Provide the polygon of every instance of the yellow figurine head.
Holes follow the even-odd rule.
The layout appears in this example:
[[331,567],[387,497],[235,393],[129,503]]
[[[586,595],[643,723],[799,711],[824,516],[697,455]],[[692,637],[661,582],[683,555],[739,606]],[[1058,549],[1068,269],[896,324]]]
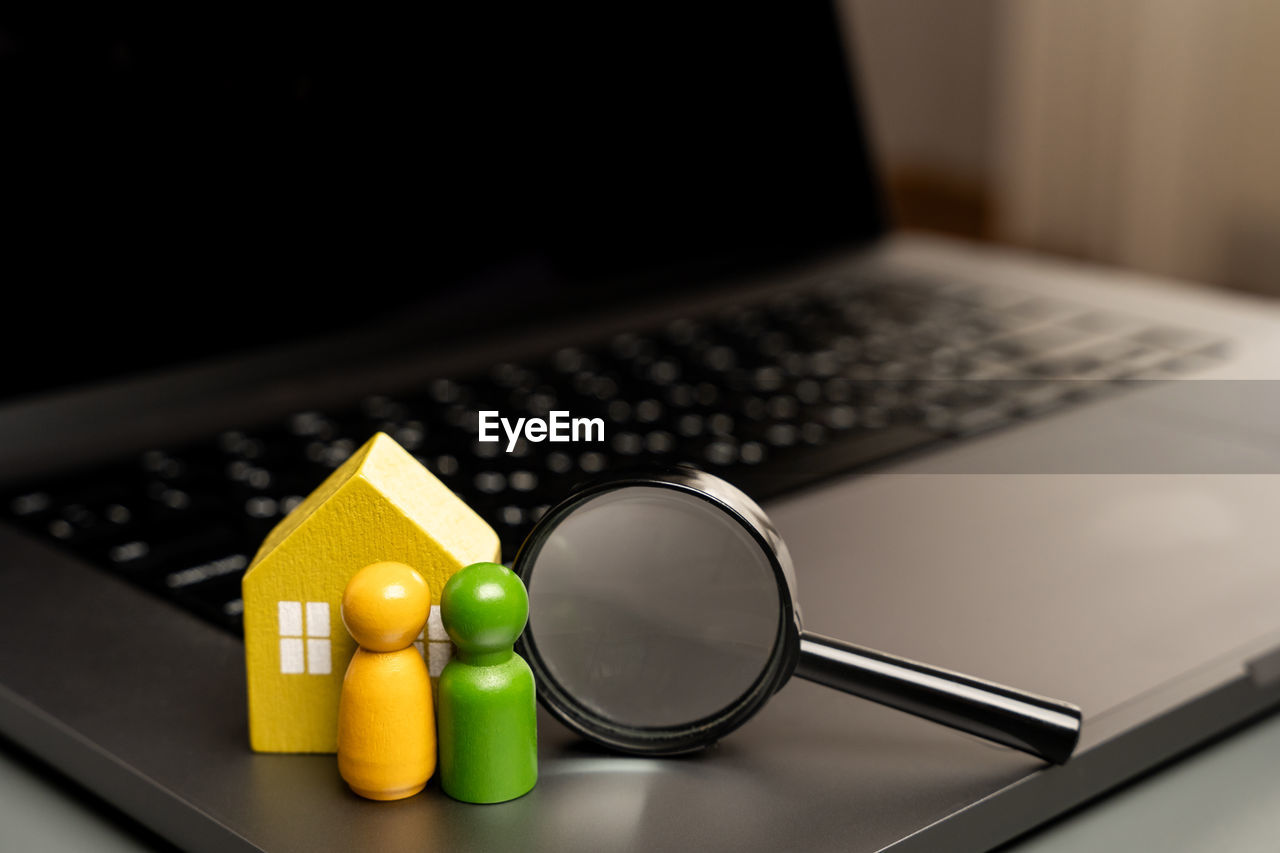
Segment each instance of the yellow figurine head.
[[344,591],[341,607],[341,617],[349,633],[362,648],[374,652],[390,652],[410,647],[419,636],[427,620],[431,604],[431,592],[427,583],[419,573],[401,562],[378,562],[365,567],[352,576]]

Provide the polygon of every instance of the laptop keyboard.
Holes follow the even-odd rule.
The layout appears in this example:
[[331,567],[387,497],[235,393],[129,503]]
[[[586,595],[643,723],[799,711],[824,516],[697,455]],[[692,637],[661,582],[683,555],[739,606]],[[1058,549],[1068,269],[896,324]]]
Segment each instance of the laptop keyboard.
[[[498,530],[508,560],[539,516],[582,479],[642,462],[688,463],[716,473],[762,499],[910,451],[1004,426],[1087,399],[1125,378],[1176,375],[1220,358],[1225,342],[1191,330],[1159,326],[994,288],[895,276],[842,278],[707,316],[690,316],[583,347],[567,347],[528,362],[496,364],[484,375],[433,378],[407,393],[366,398],[345,411],[303,411],[267,428],[226,431],[189,446],[156,449],[54,482],[32,484],[5,497],[3,511],[16,524],[235,633],[242,629],[240,578],[265,534],[375,431],[388,432]],[[504,418],[545,417],[554,409],[605,421],[605,441],[591,444],[508,443],[477,441],[480,410],[498,410]]]

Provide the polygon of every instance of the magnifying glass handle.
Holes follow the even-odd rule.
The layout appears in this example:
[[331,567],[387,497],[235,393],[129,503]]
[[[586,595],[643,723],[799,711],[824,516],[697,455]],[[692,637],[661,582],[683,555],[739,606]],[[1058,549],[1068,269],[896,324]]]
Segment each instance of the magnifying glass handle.
[[1078,741],[1082,715],[1077,706],[806,632],[802,631],[797,676],[913,714],[1037,756],[1055,764],[1068,760]]

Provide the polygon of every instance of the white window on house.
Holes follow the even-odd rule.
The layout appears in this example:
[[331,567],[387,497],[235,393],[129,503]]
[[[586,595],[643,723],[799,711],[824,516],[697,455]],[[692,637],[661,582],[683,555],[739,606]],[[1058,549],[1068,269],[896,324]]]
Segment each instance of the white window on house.
[[414,646],[425,656],[430,677],[439,677],[452,655],[452,646],[447,633],[444,628],[440,616],[440,609],[438,605],[430,608],[428,621]]
[[330,632],[330,611],[328,602],[278,601],[278,627],[280,639],[280,670],[282,674],[298,674],[329,675],[332,670]]

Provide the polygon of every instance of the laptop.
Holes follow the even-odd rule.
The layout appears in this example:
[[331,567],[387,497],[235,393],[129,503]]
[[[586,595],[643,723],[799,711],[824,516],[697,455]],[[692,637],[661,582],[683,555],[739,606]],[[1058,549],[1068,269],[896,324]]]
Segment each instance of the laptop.
[[[4,522],[0,530],[0,734],[186,850],[631,849],[982,850],[1004,843],[1280,703],[1280,573],[1275,571],[1280,421],[1269,383],[1280,360],[1280,311],[1260,301],[1014,251],[888,231],[834,13],[826,4],[793,3],[767,9],[424,12],[412,21],[258,12],[252,21],[172,17],[6,25],[3,77],[20,153],[7,203],[26,223],[10,234],[11,274],[27,299],[10,337],[0,440]],[[634,462],[694,463],[760,499],[791,550],[806,629],[1080,704],[1086,719],[1076,756],[1060,767],[813,684],[793,680],[751,721],[708,750],[675,759],[624,757],[589,746],[539,711],[540,782],[525,798],[484,808],[451,801],[436,788],[397,804],[366,803],[345,790],[332,756],[255,754],[248,747],[239,577],[264,534],[374,431],[386,431],[489,520],[509,559],[537,517],[578,483]],[[606,422],[603,441],[504,445],[476,442],[477,412],[490,407],[514,418],[562,409]]]

